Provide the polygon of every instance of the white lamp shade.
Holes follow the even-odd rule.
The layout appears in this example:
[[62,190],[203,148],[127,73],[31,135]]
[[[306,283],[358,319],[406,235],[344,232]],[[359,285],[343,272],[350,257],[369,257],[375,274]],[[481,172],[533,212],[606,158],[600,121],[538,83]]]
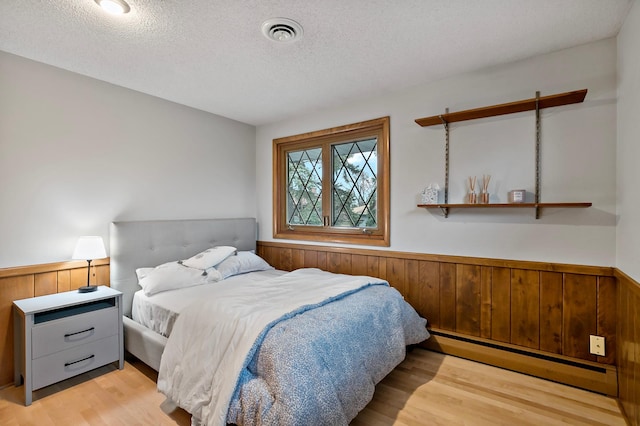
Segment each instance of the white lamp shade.
[[89,260],[106,258],[106,252],[102,237],[96,236],[84,236],[79,238],[75,247],[72,258],[78,260]]

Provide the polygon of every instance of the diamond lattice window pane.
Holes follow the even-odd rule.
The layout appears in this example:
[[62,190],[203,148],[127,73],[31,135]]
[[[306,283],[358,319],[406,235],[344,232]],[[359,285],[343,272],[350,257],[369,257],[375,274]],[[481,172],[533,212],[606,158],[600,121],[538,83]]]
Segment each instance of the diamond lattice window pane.
[[332,226],[367,228],[377,228],[377,138],[371,138],[359,141],[333,145],[332,151]]
[[287,223],[291,225],[301,225],[322,226],[322,148],[314,148],[300,151],[291,151],[287,153]]

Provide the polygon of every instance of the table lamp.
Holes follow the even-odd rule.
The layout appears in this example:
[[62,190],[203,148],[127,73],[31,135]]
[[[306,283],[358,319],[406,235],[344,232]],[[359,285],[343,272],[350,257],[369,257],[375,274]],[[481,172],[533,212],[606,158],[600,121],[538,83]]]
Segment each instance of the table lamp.
[[92,260],[106,258],[106,253],[102,237],[97,236],[84,236],[79,238],[75,247],[72,257],[75,260],[85,260],[88,262],[87,285],[79,288],[78,291],[82,293],[94,291],[97,289],[97,285],[90,285],[90,265]]

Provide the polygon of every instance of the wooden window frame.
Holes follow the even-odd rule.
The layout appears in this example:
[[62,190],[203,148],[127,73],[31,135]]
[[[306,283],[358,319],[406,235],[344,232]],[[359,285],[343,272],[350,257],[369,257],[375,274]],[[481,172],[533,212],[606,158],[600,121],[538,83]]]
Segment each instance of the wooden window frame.
[[[273,139],[273,214],[274,238],[382,246],[390,246],[390,157],[389,116],[361,122],[282,138]],[[377,140],[377,169],[376,173],[377,193],[377,220],[378,228],[374,230],[355,228],[324,226],[309,226],[297,225],[289,228],[286,217],[287,193],[287,157],[286,152],[297,149],[306,149],[323,146],[323,158],[331,152],[325,150],[333,144],[346,143],[368,136],[375,136]],[[323,197],[323,216],[329,216],[331,205],[331,167],[323,167],[323,194],[329,194],[329,201]]]

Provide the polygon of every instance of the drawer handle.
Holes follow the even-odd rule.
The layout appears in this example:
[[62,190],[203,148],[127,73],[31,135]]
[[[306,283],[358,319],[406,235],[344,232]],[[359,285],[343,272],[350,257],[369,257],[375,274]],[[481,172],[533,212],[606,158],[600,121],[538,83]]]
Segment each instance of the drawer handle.
[[65,363],[64,366],[67,367],[77,363],[88,360],[95,357],[95,355],[91,354],[93,355],[91,355],[87,357],[76,361],[70,362]]
[[95,327],[91,327],[91,328],[84,330],[72,333],[65,334],[64,336],[65,338],[70,337],[75,335],[92,331],[96,328]]

